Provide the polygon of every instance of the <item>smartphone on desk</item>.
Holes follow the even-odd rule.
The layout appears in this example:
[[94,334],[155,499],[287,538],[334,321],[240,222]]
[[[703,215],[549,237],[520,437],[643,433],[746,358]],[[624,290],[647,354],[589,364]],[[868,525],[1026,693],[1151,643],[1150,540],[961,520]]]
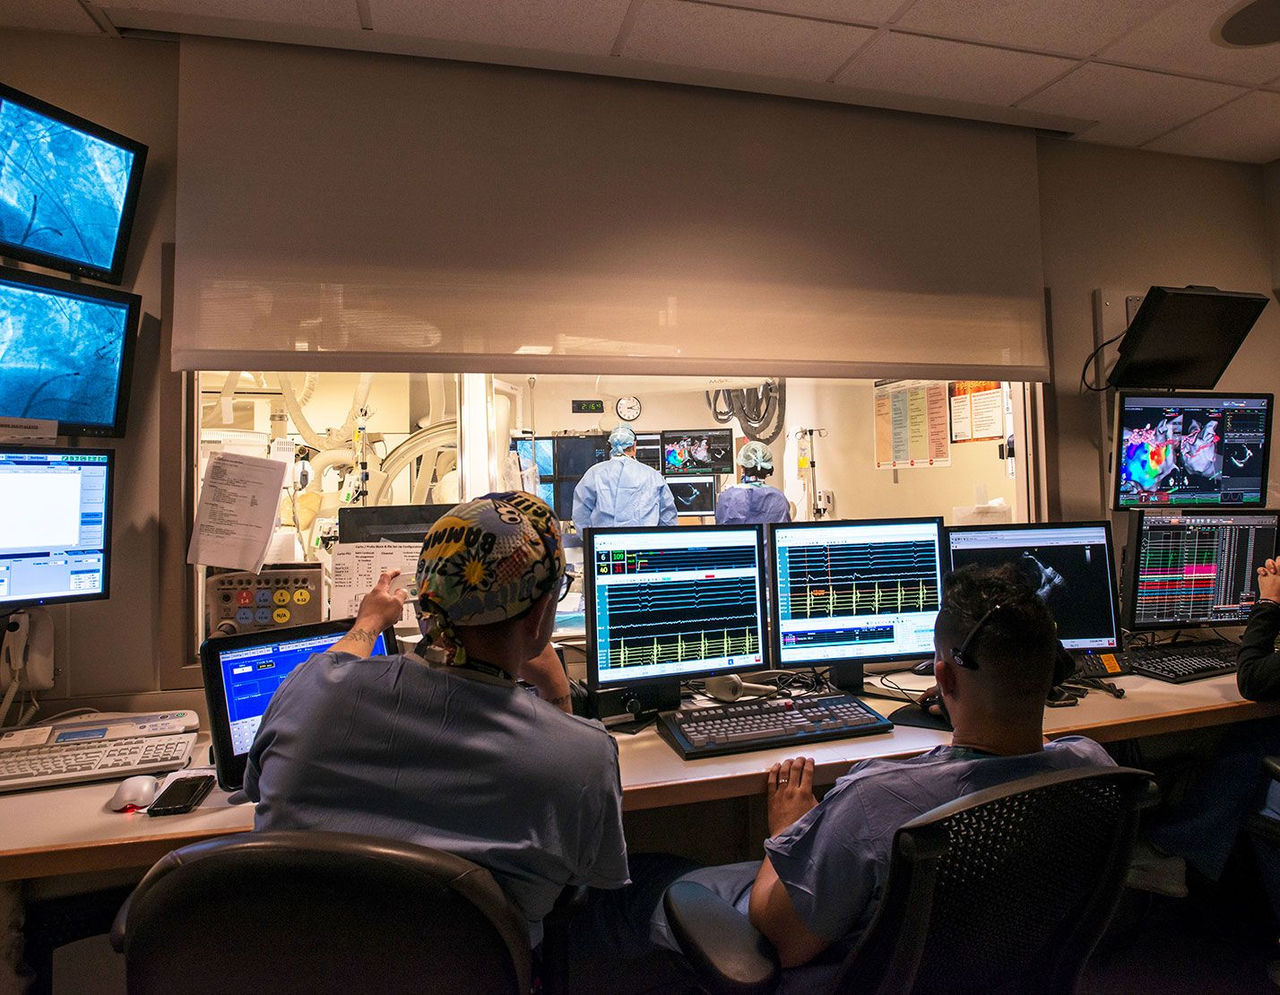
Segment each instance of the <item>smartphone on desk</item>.
[[189,812],[196,808],[211,791],[215,782],[214,775],[194,775],[173,780],[154,800],[146,810],[148,815],[153,816],[177,815]]

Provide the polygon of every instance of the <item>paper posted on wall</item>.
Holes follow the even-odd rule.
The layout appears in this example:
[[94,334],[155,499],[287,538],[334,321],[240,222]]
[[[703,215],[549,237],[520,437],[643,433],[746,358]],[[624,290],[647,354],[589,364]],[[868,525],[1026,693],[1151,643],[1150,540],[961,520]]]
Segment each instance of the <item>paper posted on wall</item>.
[[414,583],[421,543],[366,542],[341,544],[334,547],[332,564],[331,617],[336,619],[355,616],[362,599],[372,588],[382,573],[394,569],[401,572],[391,587],[406,587],[410,592],[401,621],[409,626],[414,623]]
[[281,492],[288,466],[276,460],[223,452],[211,455],[205,467],[193,533],[187,556],[188,563],[260,572],[276,527]]

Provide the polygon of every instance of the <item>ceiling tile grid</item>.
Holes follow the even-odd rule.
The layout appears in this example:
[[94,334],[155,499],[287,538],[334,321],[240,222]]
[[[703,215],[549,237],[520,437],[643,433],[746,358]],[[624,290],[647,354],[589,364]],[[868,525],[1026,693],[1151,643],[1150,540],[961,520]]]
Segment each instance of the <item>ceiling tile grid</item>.
[[875,33],[874,29],[674,0],[647,0],[640,9],[620,51],[623,57],[663,63],[818,82],[828,80]]
[[881,33],[835,80],[841,85],[926,96],[945,96],[953,100],[1001,106],[1007,106],[1073,68],[1075,62],[1066,59],[905,34],[890,31]]
[[486,0],[482,3],[434,2],[425,3],[420,0],[369,0],[373,31],[402,35],[555,52],[608,55],[626,15],[630,0],[591,0],[590,4],[575,0]]
[[68,33],[91,34],[101,34],[101,29],[92,18],[76,0],[5,0],[0,6],[0,27],[28,29]]
[[1263,91],[1253,91],[1222,107],[1206,114],[1143,146],[1150,150],[1254,163],[1268,163],[1280,158],[1280,94]]

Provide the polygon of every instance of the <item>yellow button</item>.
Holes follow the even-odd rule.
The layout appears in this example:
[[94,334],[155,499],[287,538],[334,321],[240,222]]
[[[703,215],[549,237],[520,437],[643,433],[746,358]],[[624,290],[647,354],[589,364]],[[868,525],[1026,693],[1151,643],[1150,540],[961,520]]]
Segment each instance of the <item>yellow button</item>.
[[277,589],[273,595],[274,602],[278,605],[287,605],[291,597],[286,589]]
[[303,606],[309,603],[311,596],[309,590],[301,588],[294,591],[292,597],[294,602],[299,606]]
[[291,617],[291,613],[289,609],[281,607],[276,609],[273,614],[273,620],[278,624],[283,624],[289,621]]

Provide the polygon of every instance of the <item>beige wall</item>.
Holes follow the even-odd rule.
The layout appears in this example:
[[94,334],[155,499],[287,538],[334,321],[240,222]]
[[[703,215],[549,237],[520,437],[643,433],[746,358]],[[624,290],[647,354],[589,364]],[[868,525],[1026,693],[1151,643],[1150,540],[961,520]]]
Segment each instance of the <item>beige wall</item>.
[[[1144,294],[1150,285],[1204,284],[1235,291],[1271,292],[1276,243],[1268,230],[1263,204],[1263,171],[1261,167],[1041,139],[1039,152],[1041,221],[1045,278],[1052,297],[1051,325],[1054,379],[1051,404],[1056,421],[1056,452],[1052,453],[1051,481],[1056,472],[1057,497],[1050,511],[1064,519],[1094,518],[1103,512],[1098,395],[1081,395],[1078,385],[1082,365],[1093,347],[1092,291],[1103,289],[1112,303],[1106,326],[1115,332],[1123,328],[1123,294]],[[1280,307],[1271,302],[1219,383],[1222,389],[1276,390],[1280,365]],[[1272,452],[1272,505],[1276,505],[1280,454]],[[1122,515],[1116,518],[1118,540],[1124,535]]]

